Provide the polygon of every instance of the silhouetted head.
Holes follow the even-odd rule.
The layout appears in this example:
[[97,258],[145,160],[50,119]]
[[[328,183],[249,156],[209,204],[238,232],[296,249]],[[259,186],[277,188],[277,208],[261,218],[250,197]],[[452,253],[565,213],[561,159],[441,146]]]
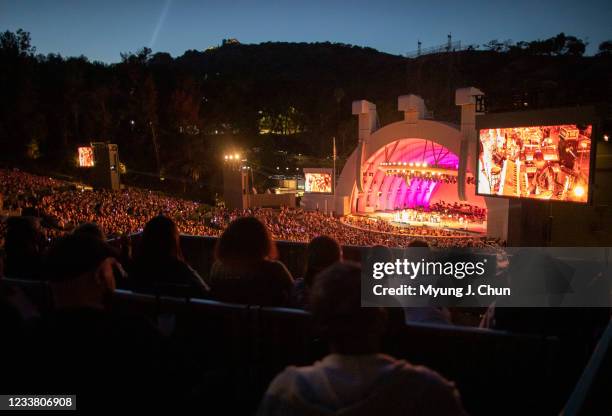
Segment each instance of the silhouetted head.
[[5,272],[7,276],[16,277],[30,277],[37,272],[33,268],[41,256],[43,235],[39,231],[39,224],[35,219],[28,217],[12,217],[8,219],[6,224],[7,228],[5,242],[6,263]]
[[245,264],[260,261],[266,259],[275,259],[277,255],[276,245],[272,240],[270,233],[264,224],[255,217],[243,217],[232,221],[217,242],[215,253],[216,259],[224,263]]
[[306,286],[310,288],[316,275],[328,267],[342,259],[342,250],[337,241],[330,237],[326,236],[318,236],[311,240],[307,248],[307,254],[306,269],[304,275],[304,282]]
[[46,260],[46,277],[50,283],[56,307],[95,306],[103,306],[107,296],[114,290],[115,286],[113,271],[113,266],[116,262],[111,248],[105,243],[91,235],[85,234],[70,234],[56,241],[49,250]]
[[87,234],[92,236],[102,241],[106,241],[106,237],[104,233],[100,227],[95,223],[83,223],[76,228],[73,233],[76,234]]
[[165,216],[161,215],[151,219],[145,226],[140,244],[139,256],[145,261],[153,262],[171,258],[182,260],[183,256],[180,246],[180,237],[178,229],[173,220]]
[[367,264],[371,263],[375,261],[380,262],[393,262],[394,258],[392,250],[388,247],[381,245],[374,245],[366,250],[366,260]]
[[310,304],[316,326],[324,337],[329,340],[331,349],[336,352],[346,354],[361,354],[378,352],[380,338],[385,329],[386,323],[386,313],[384,309],[376,307],[361,307],[361,268],[355,263],[336,263],[317,276],[310,294]]
[[7,229],[6,234],[5,248],[8,254],[15,250],[33,250],[38,251],[40,242],[40,235],[39,226],[36,220],[31,217],[10,217],[6,222]]

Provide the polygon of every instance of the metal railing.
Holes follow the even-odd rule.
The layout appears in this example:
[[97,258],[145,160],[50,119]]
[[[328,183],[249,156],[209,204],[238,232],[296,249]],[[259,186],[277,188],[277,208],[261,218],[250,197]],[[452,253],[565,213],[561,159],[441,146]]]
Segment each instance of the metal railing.
[[421,48],[407,53],[406,57],[410,58],[414,58],[425,55],[440,53],[446,53],[463,50],[468,48],[469,46],[462,48],[461,41],[453,41],[455,42],[441,44],[436,46],[425,48]]

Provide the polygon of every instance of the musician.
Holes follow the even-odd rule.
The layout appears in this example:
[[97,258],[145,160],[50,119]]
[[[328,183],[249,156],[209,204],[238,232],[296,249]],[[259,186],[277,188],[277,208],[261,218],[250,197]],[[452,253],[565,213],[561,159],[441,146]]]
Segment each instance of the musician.
[[537,170],[530,185],[530,194],[552,196],[558,194],[559,189],[564,186],[556,180],[557,175],[551,163],[544,161],[542,153],[539,152],[534,155],[534,159]]

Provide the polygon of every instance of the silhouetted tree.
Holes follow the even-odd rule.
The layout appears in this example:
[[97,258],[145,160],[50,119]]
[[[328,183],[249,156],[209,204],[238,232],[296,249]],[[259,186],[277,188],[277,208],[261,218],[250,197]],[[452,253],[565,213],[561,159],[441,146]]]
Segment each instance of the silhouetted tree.
[[601,43],[600,44],[598,48],[598,51],[597,55],[600,56],[608,56],[612,55],[612,40],[608,40]]

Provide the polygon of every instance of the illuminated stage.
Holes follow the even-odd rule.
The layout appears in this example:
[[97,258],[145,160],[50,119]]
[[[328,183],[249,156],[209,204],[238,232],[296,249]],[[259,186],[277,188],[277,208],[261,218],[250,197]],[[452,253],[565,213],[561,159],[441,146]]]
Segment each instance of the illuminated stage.
[[428,215],[424,215],[413,217],[404,215],[402,219],[402,211],[379,211],[373,213],[357,216],[363,218],[369,218],[378,221],[384,221],[395,227],[399,230],[403,228],[418,227],[425,227],[434,229],[458,231],[464,231],[470,233],[475,233],[482,234],[486,233],[486,229],[487,225],[486,221],[480,223],[463,221],[459,219],[442,218],[437,213],[423,213]]
[[[332,180],[333,187],[332,192],[321,192],[317,186],[305,193],[300,203],[305,210],[322,210],[346,219],[347,225],[358,226],[364,217],[385,222],[379,224],[381,229],[391,228],[388,232],[407,234],[410,227],[437,230],[443,235],[445,230],[484,233],[488,236],[506,239],[508,204],[506,200],[485,197],[476,193],[476,141],[475,119],[478,112],[476,103],[483,94],[478,88],[469,87],[456,90],[455,102],[461,109],[461,121],[459,125],[434,120],[421,97],[414,95],[404,95],[397,98],[398,110],[403,113],[403,119],[383,126],[379,125],[376,105],[366,100],[352,101],[352,113],[358,118],[358,144],[346,160],[337,180]],[[394,212],[406,209],[445,213],[445,218],[413,219],[394,221]],[[376,231],[377,225],[360,224],[367,228]],[[459,220],[465,207],[464,220]],[[352,224],[350,218],[356,218]]]

